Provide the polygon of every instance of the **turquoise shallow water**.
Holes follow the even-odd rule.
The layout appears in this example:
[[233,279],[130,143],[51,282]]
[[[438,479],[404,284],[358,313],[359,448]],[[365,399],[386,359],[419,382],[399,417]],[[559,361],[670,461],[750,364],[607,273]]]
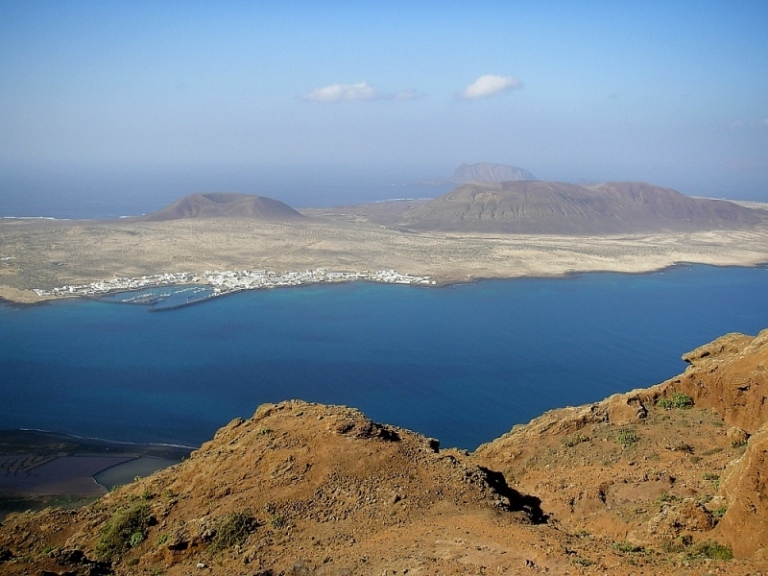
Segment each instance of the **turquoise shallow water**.
[[294,398],[355,406],[376,420],[404,426],[441,440],[441,444],[472,448],[551,408],[597,401],[613,393],[654,384],[683,371],[682,353],[732,330],[753,334],[768,326],[768,269],[685,266],[647,275],[587,274],[565,279],[504,280],[430,289],[362,283],[244,293],[173,311],[150,315],[143,306],[69,300],[23,310],[0,305],[0,428],[35,428],[115,440],[199,444],[236,416],[249,417],[260,403]]

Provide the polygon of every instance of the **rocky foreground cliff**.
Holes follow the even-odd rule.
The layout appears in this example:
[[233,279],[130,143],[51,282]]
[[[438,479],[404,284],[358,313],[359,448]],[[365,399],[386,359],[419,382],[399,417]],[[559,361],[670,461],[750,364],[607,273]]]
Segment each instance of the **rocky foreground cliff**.
[[252,419],[232,421],[183,463],[132,483],[75,512],[56,509],[10,516],[0,528],[0,571],[4,574],[302,574],[768,574],[768,402],[768,329],[755,337],[731,333],[684,356],[690,365],[682,375],[648,389],[617,395],[592,405],[551,411],[471,453],[440,447],[438,441],[396,427],[374,423],[354,409],[293,401],[261,406]]

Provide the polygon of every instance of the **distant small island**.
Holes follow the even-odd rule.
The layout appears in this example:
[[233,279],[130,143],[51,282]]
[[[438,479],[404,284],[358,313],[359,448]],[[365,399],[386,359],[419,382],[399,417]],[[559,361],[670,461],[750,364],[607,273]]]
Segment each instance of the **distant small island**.
[[462,184],[472,182],[499,182],[522,181],[531,181],[537,179],[531,172],[519,167],[502,164],[485,163],[466,164],[462,164],[455,170],[453,175],[450,180],[453,184]]

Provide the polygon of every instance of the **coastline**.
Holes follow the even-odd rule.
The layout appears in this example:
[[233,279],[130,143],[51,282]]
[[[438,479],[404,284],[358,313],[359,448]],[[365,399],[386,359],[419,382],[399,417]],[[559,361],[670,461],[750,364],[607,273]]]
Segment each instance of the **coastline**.
[[4,240],[0,256],[0,298],[7,303],[29,305],[49,301],[57,288],[56,298],[76,296],[61,289],[94,286],[93,295],[159,284],[213,284],[205,275],[211,271],[251,271],[273,275],[300,275],[305,271],[327,270],[339,274],[359,275],[390,270],[414,277],[428,278],[439,286],[494,279],[551,278],[591,272],[643,273],[656,271],[680,263],[746,267],[764,264],[768,258],[768,223],[745,229],[717,229],[688,232],[658,232],[584,236],[517,234],[489,234],[458,232],[408,232],[376,225],[371,222],[328,218],[287,223],[268,220],[228,219],[197,219],[146,222],[127,219],[116,221],[85,221],[1,220],[0,232]]
[[[38,472],[46,472],[61,484],[65,481],[70,482],[67,488],[48,489],[45,494],[36,486],[20,495],[18,490],[11,492],[0,487],[0,513],[4,508],[3,501],[12,496],[18,499],[22,497],[34,503],[58,495],[90,497],[105,493],[110,487],[122,481],[104,481],[98,476],[111,468],[126,481],[143,474],[135,467],[151,458],[158,458],[164,451],[183,452],[177,461],[194,448],[153,444],[136,444],[80,437],[35,430],[0,430],[0,457],[5,454],[28,456],[39,454],[57,460],[58,464],[43,462],[38,468]],[[60,471],[56,472],[57,465],[65,469],[76,468],[79,472],[79,484],[72,481]],[[660,270],[683,269],[698,264],[687,262],[677,262]],[[741,266],[729,266],[733,268],[761,268],[759,276],[764,277],[765,263],[749,267]],[[446,288],[459,284],[454,281],[421,287],[437,287]],[[558,279],[568,279],[585,273],[574,272],[558,276]],[[495,279],[474,278],[461,284],[483,282]],[[97,456],[102,457],[108,456],[112,460],[86,460]],[[82,480],[89,482],[92,490],[82,488]],[[636,274],[652,274],[660,271],[652,270]],[[7,439],[13,440],[15,434],[17,440],[15,444]]]
[[[388,284],[398,284],[418,288],[445,288],[451,286],[497,280],[536,279],[568,279],[582,274],[609,273],[636,275],[653,274],[673,269],[699,265],[723,268],[758,268],[768,266],[768,259],[738,263],[715,264],[695,261],[677,261],[666,264],[628,269],[618,266],[607,266],[601,269],[574,269],[560,272],[505,275],[470,276],[465,279],[454,278],[450,279],[430,278],[431,282],[393,282],[379,281],[363,277],[343,280],[310,282],[293,284],[283,284],[249,287],[239,287],[216,292],[204,297],[186,302],[156,308],[148,307],[148,311],[153,312],[172,311],[208,302],[215,299],[248,291],[280,289],[291,289],[320,284],[344,284],[354,282],[366,282]],[[213,288],[211,283],[185,281],[177,284],[162,283],[135,288],[116,288],[96,294],[86,294],[40,295],[31,290],[21,290],[0,285],[0,306],[23,309],[41,306],[58,301],[83,299],[109,303],[103,299],[111,295],[135,292],[157,288],[171,288],[194,285],[202,287]],[[139,302],[118,302],[122,304],[149,306]]]
[[137,454],[171,458],[185,456],[199,446],[163,443],[141,443],[88,437],[53,431],[32,429],[0,429],[0,453],[5,455],[27,453],[30,447],[34,447],[32,453],[48,455],[52,454],[67,455],[78,453],[103,454]]
[[30,509],[37,509],[51,505],[77,507],[105,494],[115,486],[130,482],[137,476],[143,476],[178,463],[187,457],[197,447],[160,444],[143,444],[87,438],[60,433],[35,430],[0,430],[0,492],[0,521],[10,513]]

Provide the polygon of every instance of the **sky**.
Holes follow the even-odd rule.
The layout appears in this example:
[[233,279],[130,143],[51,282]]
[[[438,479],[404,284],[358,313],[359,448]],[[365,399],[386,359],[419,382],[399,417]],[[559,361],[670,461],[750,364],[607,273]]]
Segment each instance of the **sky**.
[[618,180],[646,181],[693,195],[768,200],[768,1],[482,1],[259,1],[255,2],[0,0],[0,209],[26,197],[38,207],[57,200],[163,202],[169,197],[208,191],[260,193],[300,206],[334,205],[359,195],[362,202],[392,193],[384,187],[423,179],[447,178],[460,163],[489,162],[525,167],[540,179],[584,183]]

